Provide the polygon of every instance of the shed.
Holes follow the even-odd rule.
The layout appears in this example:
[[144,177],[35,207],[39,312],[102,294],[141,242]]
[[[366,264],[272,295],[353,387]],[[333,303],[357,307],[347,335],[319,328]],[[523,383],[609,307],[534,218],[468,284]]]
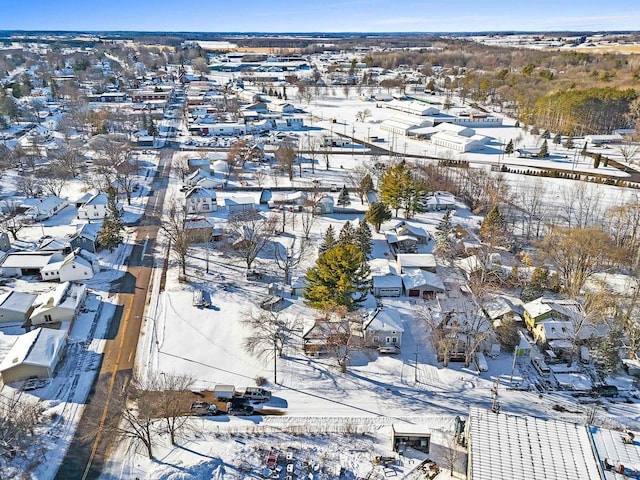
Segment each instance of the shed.
[[402,278],[397,275],[390,274],[386,275],[382,275],[372,276],[372,292],[375,297],[398,297],[402,295]]
[[394,452],[403,453],[407,447],[426,453],[430,453],[430,441],[431,435],[428,429],[424,426],[413,424],[402,424],[400,425],[392,424],[392,448]]
[[53,376],[56,367],[62,356],[66,343],[66,331],[38,328],[19,337],[0,365],[0,373],[4,383],[16,382],[26,380],[30,378],[45,378]]
[[19,322],[21,325],[28,318],[37,296],[32,294],[14,291],[11,291],[0,295],[0,323]]

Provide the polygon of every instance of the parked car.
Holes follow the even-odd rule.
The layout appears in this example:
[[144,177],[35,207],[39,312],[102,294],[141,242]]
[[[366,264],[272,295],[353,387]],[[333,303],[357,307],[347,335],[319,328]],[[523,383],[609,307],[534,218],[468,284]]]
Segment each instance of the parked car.
[[252,406],[244,404],[228,402],[227,407],[227,414],[233,416],[248,416],[254,414],[254,409]]
[[190,411],[191,414],[197,416],[202,416],[217,415],[218,411],[216,406],[207,402],[201,401],[196,401],[191,404]]
[[392,345],[390,346],[382,346],[378,348],[378,352],[384,354],[395,354],[399,353],[399,352],[398,348]]
[[619,395],[619,392],[617,387],[613,385],[597,385],[592,388],[592,392],[595,396],[606,397],[615,397]]
[[258,387],[247,387],[243,393],[242,398],[249,400],[259,401],[266,402],[271,399],[271,391]]

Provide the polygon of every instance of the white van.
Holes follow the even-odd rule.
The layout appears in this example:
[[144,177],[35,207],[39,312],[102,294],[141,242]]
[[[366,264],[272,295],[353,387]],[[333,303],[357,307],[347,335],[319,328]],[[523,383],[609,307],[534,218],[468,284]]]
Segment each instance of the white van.
[[477,368],[480,372],[484,372],[488,371],[488,367],[487,362],[483,353],[479,352],[476,355],[476,362]]

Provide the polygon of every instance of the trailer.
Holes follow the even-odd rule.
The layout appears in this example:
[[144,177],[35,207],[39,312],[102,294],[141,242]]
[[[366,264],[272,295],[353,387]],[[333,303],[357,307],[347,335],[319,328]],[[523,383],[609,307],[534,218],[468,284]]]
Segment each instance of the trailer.
[[232,400],[235,396],[235,385],[230,385],[219,384],[213,387],[213,395],[217,400],[222,401],[227,401]]

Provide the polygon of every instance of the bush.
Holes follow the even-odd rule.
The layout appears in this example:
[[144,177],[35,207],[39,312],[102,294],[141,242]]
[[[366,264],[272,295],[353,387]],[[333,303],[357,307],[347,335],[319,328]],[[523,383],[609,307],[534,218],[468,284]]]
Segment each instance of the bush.
[[262,386],[266,384],[267,383],[267,379],[263,376],[258,376],[255,378],[255,382],[257,386]]

